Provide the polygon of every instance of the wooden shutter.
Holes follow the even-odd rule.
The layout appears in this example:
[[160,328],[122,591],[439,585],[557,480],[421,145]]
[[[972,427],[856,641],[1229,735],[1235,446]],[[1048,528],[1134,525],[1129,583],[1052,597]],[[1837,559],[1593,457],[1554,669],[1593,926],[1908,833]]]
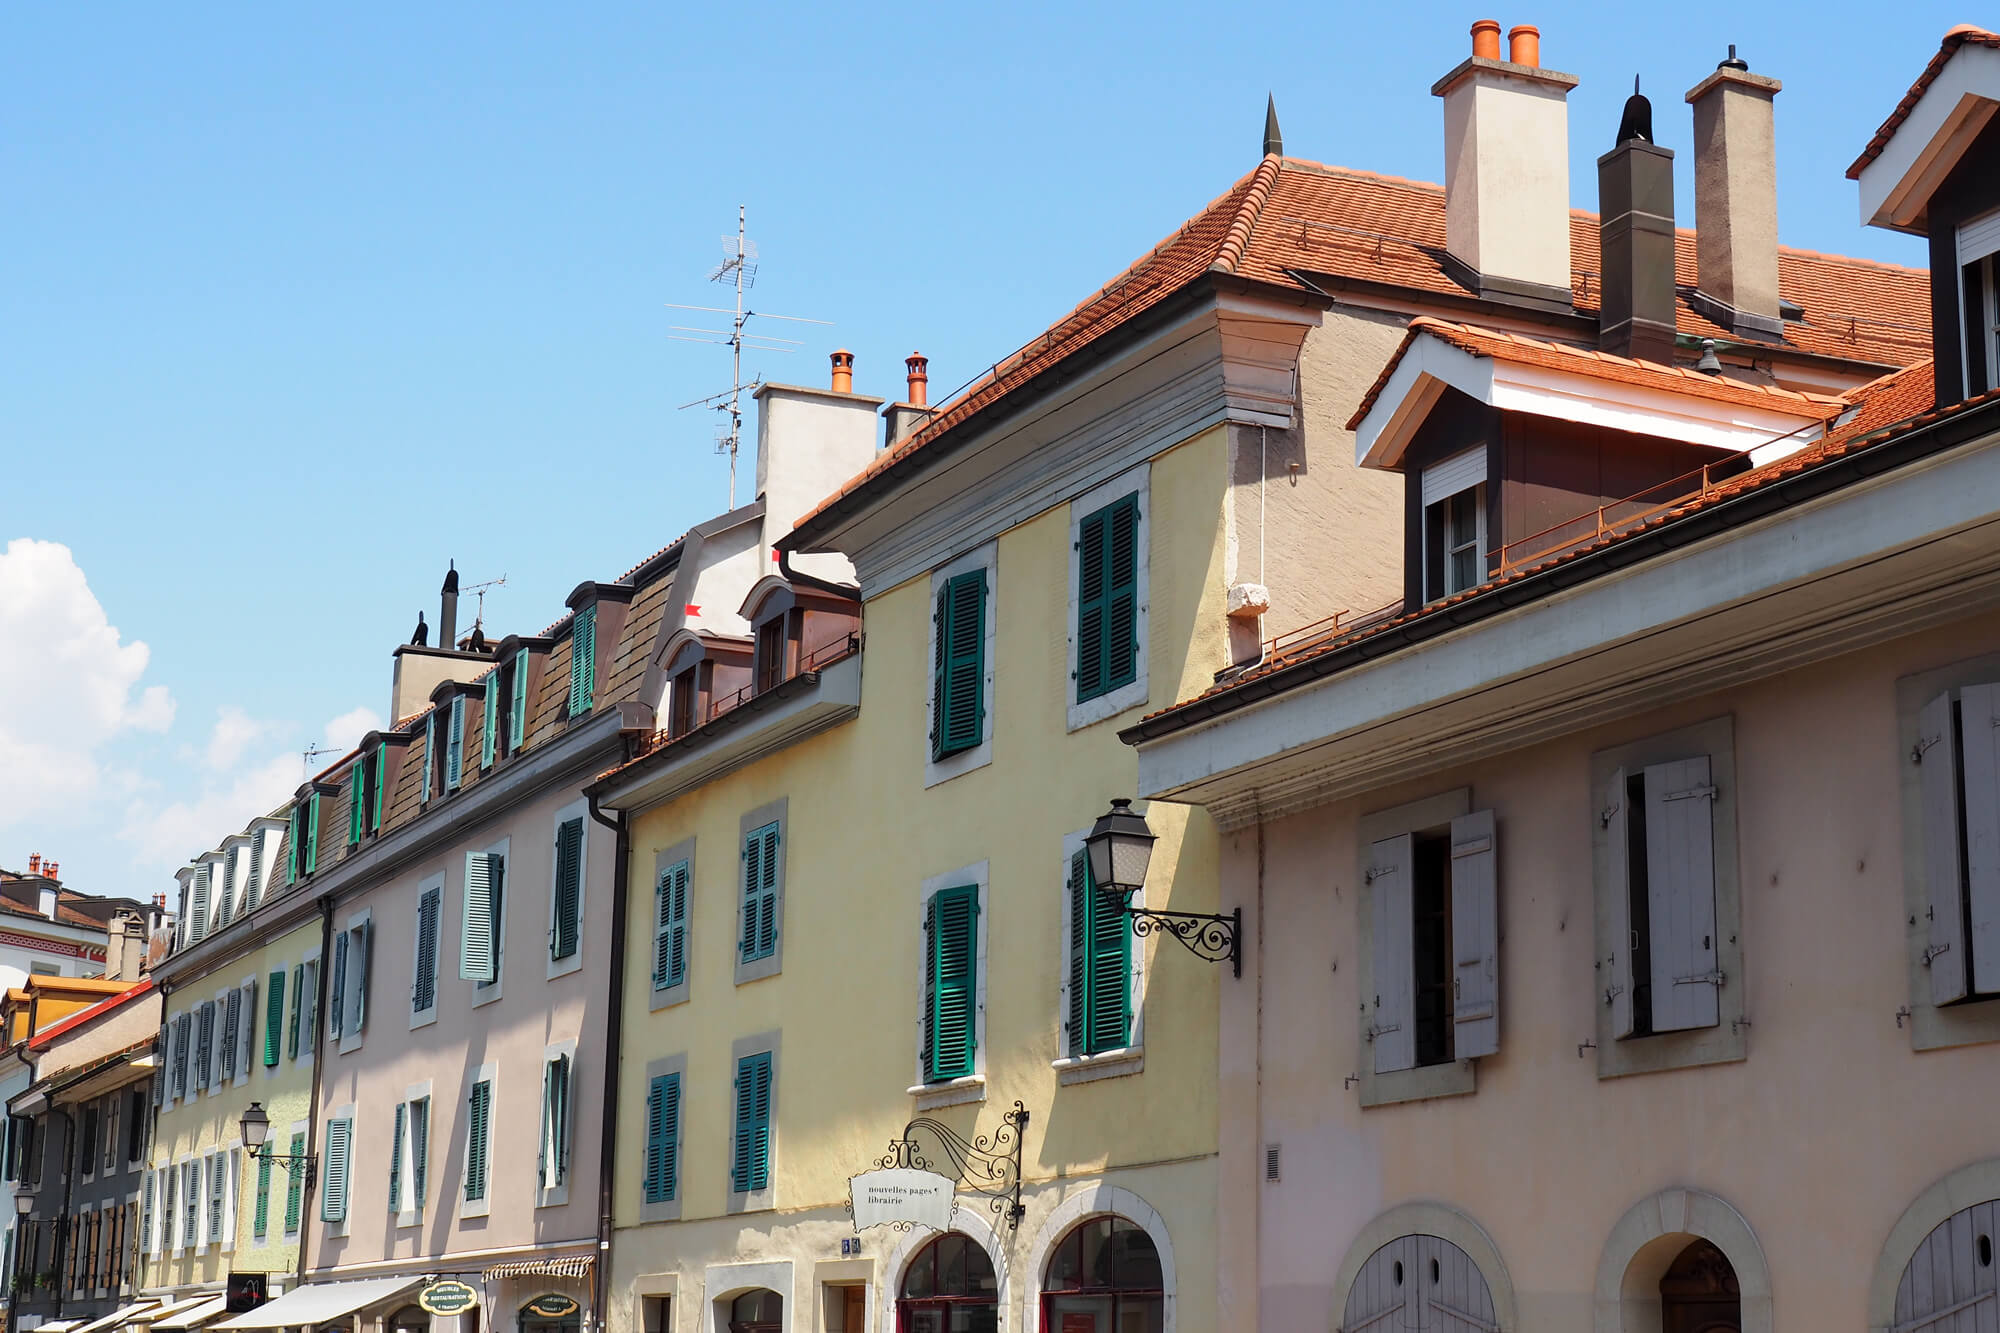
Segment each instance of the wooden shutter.
[[680,984],[686,977],[687,954],[689,863],[683,860],[664,869],[656,887],[656,931],[654,949],[653,986],[655,990],[667,989]]
[[369,814],[369,829],[374,832],[380,829],[382,821],[383,794],[386,783],[386,762],[388,750],[387,745],[378,745],[372,755],[373,773],[372,805]]
[[355,950],[359,955],[358,963],[359,969],[358,983],[355,989],[355,1000],[351,1031],[356,1032],[364,1031],[372,971],[372,921],[366,921],[358,928]]
[[270,1197],[273,1169],[273,1161],[269,1155],[260,1155],[258,1159],[257,1181],[253,1212],[253,1238],[262,1242],[268,1235]]
[[1923,811],[1925,876],[1928,902],[1928,940],[1924,957],[1929,969],[1933,1004],[1943,1004],[1966,997],[1971,976],[1967,945],[1958,745],[1951,695],[1939,694],[1921,710],[1919,718],[1919,773]]
[[428,1143],[430,1098],[424,1096],[411,1104],[411,1166],[413,1174],[414,1207],[422,1210],[427,1198]]
[[1715,791],[1707,755],[1645,768],[1646,846],[1654,1033],[1714,1026],[1719,1022],[1719,992],[1722,979],[1717,963],[1713,833]]
[[420,803],[427,803],[432,797],[433,774],[436,760],[436,713],[434,707],[425,717],[425,742],[422,767]]
[[1371,844],[1367,891],[1371,894],[1373,989],[1370,1025],[1375,1073],[1380,1074],[1411,1068],[1415,1063],[1414,1007],[1415,1003],[1413,876],[1414,868],[1414,836],[1406,833]]
[[461,941],[461,979],[488,982],[495,980],[497,959],[493,885],[495,856],[477,852],[465,855],[463,925]]
[[155,1204],[156,1194],[156,1172],[148,1171],[143,1174],[140,1220],[139,1243],[141,1251],[149,1255],[158,1253],[153,1248]]
[[419,896],[415,969],[413,992],[413,1011],[420,1013],[433,1009],[436,1001],[437,966],[442,889],[434,886]]
[[1085,1021],[1088,1052],[1096,1053],[1123,1048],[1129,1043],[1131,1022],[1131,921],[1118,900],[1103,894],[1089,878],[1086,858],[1087,889],[1084,895],[1088,910],[1088,1010]]
[[447,791],[456,791],[462,783],[465,712],[465,695],[453,694],[449,715],[449,732],[445,755],[445,785]]
[[977,746],[983,737],[983,712],[985,573],[982,569],[966,572],[949,579],[939,593],[936,610],[933,698],[932,754],[935,761]]
[[490,768],[495,760],[499,713],[499,669],[497,665],[486,677],[482,715],[482,768]]
[[778,920],[776,908],[780,825],[774,822],[752,831],[746,839],[743,855],[744,865],[741,954],[746,961],[775,955]]
[[[302,1208],[304,1177],[304,1170],[294,1170],[287,1173],[288,1182],[284,1229],[288,1235],[298,1232],[302,1219]],[[302,1133],[294,1133],[290,1140],[289,1154],[296,1160],[304,1155],[306,1136]]]
[[221,1058],[221,1079],[226,1082],[233,1078],[236,1072],[242,1014],[243,995],[241,989],[230,991],[225,1004]]
[[1609,946],[1604,968],[1605,1000],[1611,1012],[1611,1035],[1621,1038],[1631,1036],[1635,1029],[1634,987],[1636,979],[1633,963],[1635,945],[1631,909],[1630,863],[1631,857],[1627,771],[1621,767],[1614,773],[1604,809],[1607,876],[1599,906],[1604,913]]
[[242,848],[232,848],[225,855],[223,861],[224,871],[219,916],[221,924],[228,925],[234,917],[234,906],[237,865],[243,853]]
[[743,1057],[738,1063],[735,1083],[736,1105],[733,1163],[731,1173],[734,1192],[745,1193],[758,1191],[768,1187],[771,1109],[771,1052]]
[[322,1154],[323,1175],[320,1217],[322,1221],[340,1222],[346,1219],[352,1126],[352,1122],[346,1118],[328,1122],[325,1146]]
[[593,706],[594,688],[596,603],[592,604],[577,611],[574,620],[571,643],[570,687],[568,699],[569,714],[573,717],[588,713]]
[[208,866],[204,864],[195,868],[191,874],[189,942],[198,942],[205,938],[209,922],[211,893]]
[[1964,687],[1960,696],[1960,713],[1967,923],[1966,950],[1971,971],[1969,990],[1981,994],[2000,991],[2000,684],[1982,684]]
[[1922,1241],[1901,1276],[1896,1294],[1891,1333],[1985,1333],[2000,1325],[1999,1261],[1995,1261],[1994,1246],[2000,1243],[2000,1202],[1987,1201],[1965,1209],[1946,1219]]
[[673,1198],[676,1170],[677,1146],[673,1140],[678,1118],[678,1074],[654,1076],[649,1083],[647,1106],[644,1201],[648,1203],[664,1202]]
[[927,914],[928,952],[926,1010],[926,1077],[932,1081],[969,1076],[975,1067],[976,1033],[978,890],[975,884],[942,889],[931,897]]
[[1498,999],[1497,847],[1495,817],[1490,809],[1458,817],[1451,824],[1451,859],[1454,1034],[1453,1055],[1460,1059],[1496,1054],[1499,1044]]
[[575,956],[579,945],[582,880],[582,848],[584,832],[583,819],[579,817],[563,821],[557,831],[553,918],[551,936],[551,956],[555,961]]
[[334,936],[334,957],[331,978],[329,1009],[331,1035],[336,1045],[345,1033],[346,975],[348,964],[350,933],[343,929]]
[[[267,979],[265,1035],[262,1063],[267,1067],[274,1067],[279,1063],[281,1026],[285,1015],[285,988],[286,976],[283,969],[271,971]],[[293,1049],[296,1056],[296,1024],[294,1020],[293,1031]]]
[[[288,1022],[288,1040],[289,1058],[297,1061],[300,1046],[301,1012],[308,1001],[305,966],[294,965],[291,975],[292,990]],[[272,976],[273,987],[281,993],[270,1002],[273,1014],[280,1012],[284,975],[281,969]],[[277,1024],[271,1022],[267,1040],[267,1065],[276,1065],[275,1049]]]
[[393,1135],[391,1148],[388,1198],[390,1212],[406,1211],[402,1193],[403,1161],[409,1105],[399,1101],[395,1106]]
[[306,801],[304,856],[304,873],[310,874],[315,872],[317,847],[319,839],[319,817],[321,802],[320,795],[316,791]]
[[317,957],[306,961],[302,966],[298,996],[298,1039],[293,1053],[296,1059],[298,1046],[303,1046],[307,1054],[311,1054],[317,1043],[319,1024],[321,962]]
[[469,1101],[469,1118],[465,1197],[469,1202],[486,1198],[489,1156],[491,1102],[491,1083],[483,1080],[474,1084]]
[[1139,515],[1137,496],[1120,501],[1111,511],[1107,528],[1107,554],[1108,584],[1105,616],[1104,687],[1107,692],[1136,679],[1138,647],[1136,634],[1138,545],[1137,538]]
[[368,766],[367,761],[365,757],[357,759],[353,766],[350,775],[350,799],[348,842],[350,846],[358,844],[363,837],[366,805],[365,778]]
[[510,732],[507,751],[511,754],[519,752],[524,743],[528,696],[528,677],[530,658],[527,649],[521,649],[515,653],[512,678],[513,703],[510,718]]
[[195,1077],[194,1084],[197,1090],[207,1089],[210,1083],[215,1032],[215,1006],[213,1001],[204,1001],[199,1008],[195,1061]]
[[1079,525],[1078,558],[1078,604],[1076,632],[1075,698],[1080,703],[1106,692],[1105,652],[1108,575],[1107,560],[1108,512],[1102,510],[1085,518]]
[[228,1170],[227,1155],[219,1152],[210,1156],[208,1163],[209,1171],[209,1199],[208,1222],[210,1243],[218,1243],[223,1239],[224,1206]]
[[1487,1282],[1469,1256],[1448,1241],[1432,1235],[1406,1235],[1391,1241],[1370,1255],[1356,1275],[1339,1327],[1345,1333],[1394,1333],[1399,1330],[1423,1330],[1427,1333],[1492,1333],[1499,1327]]
[[245,912],[253,910],[260,904],[262,887],[266,841],[266,831],[260,827],[253,835],[250,851],[250,866],[245,898]]

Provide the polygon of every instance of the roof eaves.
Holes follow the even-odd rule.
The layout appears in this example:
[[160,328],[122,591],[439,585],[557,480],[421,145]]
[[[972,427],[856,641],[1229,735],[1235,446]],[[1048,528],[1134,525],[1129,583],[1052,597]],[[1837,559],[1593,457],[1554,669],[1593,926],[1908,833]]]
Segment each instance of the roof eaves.
[[2000,48],[2000,35],[1970,24],[1961,24],[1948,31],[1936,53],[1896,107],[1884,121],[1845,173],[1848,179],[1858,179],[1865,168],[1880,155],[1954,54],[1964,45],[1971,44]]

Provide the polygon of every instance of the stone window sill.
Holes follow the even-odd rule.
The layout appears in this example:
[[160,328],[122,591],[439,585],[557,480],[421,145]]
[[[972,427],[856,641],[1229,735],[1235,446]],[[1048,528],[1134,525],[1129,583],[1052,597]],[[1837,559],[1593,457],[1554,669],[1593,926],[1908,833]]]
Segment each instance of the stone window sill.
[[935,1110],[957,1105],[981,1102],[985,1100],[985,1080],[983,1075],[976,1074],[937,1083],[913,1086],[906,1090],[916,1101],[916,1108],[920,1111]]
[[1060,1087],[1140,1073],[1144,1067],[1144,1046],[1133,1046],[1090,1055],[1066,1057],[1052,1062],[1052,1067],[1057,1073]]

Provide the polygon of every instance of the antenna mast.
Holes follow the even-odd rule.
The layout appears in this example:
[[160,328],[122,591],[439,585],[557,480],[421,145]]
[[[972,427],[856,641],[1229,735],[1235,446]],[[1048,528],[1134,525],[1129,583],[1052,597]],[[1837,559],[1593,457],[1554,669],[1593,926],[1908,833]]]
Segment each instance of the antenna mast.
[[745,310],[743,294],[754,286],[758,255],[756,245],[746,237],[746,206],[739,205],[737,234],[721,238],[725,259],[707,276],[710,282],[731,282],[734,289],[734,309],[667,303],[669,308],[733,315],[729,331],[673,325],[672,340],[726,344],[732,348],[732,386],[728,389],[682,405],[682,410],[705,405],[727,414],[728,424],[718,429],[716,451],[729,456],[729,510],[735,508],[737,462],[741,440],[742,412],[739,399],[746,388],[753,392],[763,384],[760,376],[746,384],[741,376],[744,347],[758,351],[792,353],[802,345],[799,340],[745,332],[746,322],[754,316],[821,325],[831,322]]

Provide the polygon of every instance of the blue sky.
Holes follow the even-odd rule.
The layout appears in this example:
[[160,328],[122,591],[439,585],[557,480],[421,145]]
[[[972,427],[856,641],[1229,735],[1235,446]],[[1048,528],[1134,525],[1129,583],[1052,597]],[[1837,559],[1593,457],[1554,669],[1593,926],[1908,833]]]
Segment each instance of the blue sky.
[[1569,102],[1575,204],[1594,207],[1594,157],[1608,145],[1635,72],[1654,99],[1660,141],[1680,153],[1681,222],[1693,221],[1687,90],[1736,42],[1754,69],[1785,81],[1778,105],[1781,232],[1793,244],[1921,264],[1915,241],[1861,228],[1845,168],[1964,11],[1931,3],[1815,6],[1810,24],[1791,6],[1419,5],[1021,6],[372,4],[11,7],[0,44],[0,460],[0,865],[19,869],[34,849],[60,857],[66,881],[87,891],[152,894],[175,867],[298,780],[305,744],[349,741],[387,706],[390,659],[454,558],[468,583],[506,575],[487,612],[495,634],[547,625],[579,580],[612,577],[725,502],[711,414],[675,408],[727,384],[727,349],[670,341],[671,303],[724,304],[705,278],[742,202],[763,255],[753,306],[825,319],[800,354],[752,360],[769,379],[823,383],[831,347],[855,350],[858,389],[890,395],[913,347],[930,354],[934,399],[1036,333],[1256,164],[1266,91],[1275,92],[1290,154],[1422,179],[1441,179],[1441,108],[1428,87],[1467,52],[1473,18],[1539,24],[1545,64],[1582,77]]

